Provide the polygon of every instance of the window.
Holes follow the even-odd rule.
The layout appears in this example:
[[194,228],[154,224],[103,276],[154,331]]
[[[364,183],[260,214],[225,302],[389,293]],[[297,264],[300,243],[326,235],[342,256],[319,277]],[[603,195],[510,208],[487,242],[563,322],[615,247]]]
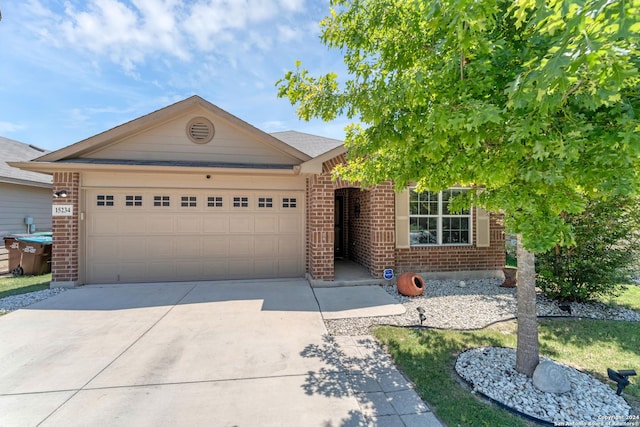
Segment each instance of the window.
[[427,192],[419,193],[411,188],[409,201],[410,223],[410,242],[411,246],[427,245],[471,244],[471,232],[470,228],[471,220],[470,210],[455,213],[449,210],[449,200],[467,190],[460,189],[451,189],[439,193]]
[[220,196],[209,196],[207,199],[207,206],[210,207],[223,207],[223,198]]
[[259,197],[258,200],[258,207],[261,208],[272,208],[273,206],[273,199],[270,197]]
[[125,206],[142,206],[142,196],[138,195],[132,196],[134,195],[129,195],[125,196]]
[[236,196],[233,199],[233,207],[248,207],[248,197]]
[[97,206],[114,206],[114,196],[112,195],[97,195]]
[[282,207],[285,208],[296,208],[296,202],[297,202],[296,198],[283,198],[282,201]]
[[197,200],[196,196],[182,196],[181,199],[181,207],[197,207],[197,205],[196,200]]
[[170,206],[170,196],[154,196],[154,200],[153,205],[155,207],[166,207]]

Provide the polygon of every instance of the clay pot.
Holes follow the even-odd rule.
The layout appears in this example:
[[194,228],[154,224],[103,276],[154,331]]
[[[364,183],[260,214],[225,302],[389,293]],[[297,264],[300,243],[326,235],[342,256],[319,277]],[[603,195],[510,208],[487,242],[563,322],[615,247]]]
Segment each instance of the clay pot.
[[419,275],[415,273],[411,272],[406,272],[399,275],[397,281],[397,288],[399,293],[405,296],[413,297],[422,295],[424,291],[424,282],[423,278]]
[[512,288],[517,286],[517,268],[509,268],[507,267],[502,269],[502,270],[504,274],[505,278],[504,282],[499,286],[503,287]]

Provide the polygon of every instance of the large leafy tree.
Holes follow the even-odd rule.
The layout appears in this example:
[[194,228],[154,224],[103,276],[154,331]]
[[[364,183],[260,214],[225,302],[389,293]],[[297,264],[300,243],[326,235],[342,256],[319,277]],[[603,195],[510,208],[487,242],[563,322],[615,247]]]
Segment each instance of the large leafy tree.
[[640,0],[515,0],[332,0],[330,14],[321,23],[321,40],[331,48],[340,49],[350,75],[340,78],[333,73],[313,77],[300,63],[278,83],[279,96],[289,98],[302,119],[318,117],[329,121],[342,114],[352,119],[344,141],[349,150],[347,163],[335,172],[343,178],[370,186],[392,178],[399,189],[414,181],[423,190],[440,191],[456,184],[480,187],[455,203],[461,207],[474,205],[505,213],[506,229],[521,236],[519,256],[517,370],[531,376],[539,360],[535,292],[534,253],[573,243],[572,229],[563,219],[565,214],[583,211],[587,197],[610,198],[635,192],[638,182],[638,156],[640,152],[640,81],[639,66]]

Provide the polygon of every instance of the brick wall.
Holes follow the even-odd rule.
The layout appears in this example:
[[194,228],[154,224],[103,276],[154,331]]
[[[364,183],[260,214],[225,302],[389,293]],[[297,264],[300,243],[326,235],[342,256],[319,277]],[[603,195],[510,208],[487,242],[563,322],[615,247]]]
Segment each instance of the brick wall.
[[392,182],[386,182],[371,189],[370,208],[371,213],[370,230],[370,240],[372,255],[372,261],[370,269],[371,273],[375,277],[381,278],[385,268],[394,268],[396,263],[395,258],[395,198]]
[[[349,254],[350,259],[371,270],[372,264],[372,250],[370,232],[371,217],[370,202],[370,192],[357,189],[348,189],[349,220],[348,233],[349,237],[348,239],[350,249]],[[359,214],[355,211],[359,208]]]
[[53,192],[63,190],[67,190],[68,194],[67,198],[53,198],[53,204],[69,205],[73,206],[73,216],[53,216],[52,221],[53,240],[52,251],[52,282],[56,282],[77,283],[79,276],[78,260],[79,240],[79,173],[67,172],[56,172],[53,176]]
[[[392,183],[388,182],[367,190],[361,190],[357,184],[331,179],[331,173],[335,166],[345,161],[344,154],[324,163],[322,175],[307,178],[307,271],[316,280],[334,280],[334,205],[336,195],[342,195],[344,199],[345,218],[344,222],[345,256],[354,261],[368,268],[373,277],[382,277],[384,268],[393,268],[399,273],[404,271],[427,272],[442,272],[488,270],[498,270],[503,268],[505,263],[504,242],[504,229],[497,215],[491,215],[490,248],[480,248],[469,246],[416,247],[399,249],[395,249],[395,197]],[[359,205],[359,215],[356,215],[356,205]],[[474,240],[476,230],[473,226]]]
[[[503,268],[505,264],[504,237],[504,228],[499,220],[499,216],[492,213],[490,223],[490,246],[486,248],[478,248],[474,246],[450,246],[418,247],[395,249],[396,268],[399,273],[406,271],[425,272],[440,272],[486,270],[498,270]],[[475,242],[475,226],[472,233]]]
[[307,270],[314,279],[323,280],[334,280],[334,246],[333,242],[334,232],[334,196],[333,185],[330,175],[324,174],[314,176],[307,179]]

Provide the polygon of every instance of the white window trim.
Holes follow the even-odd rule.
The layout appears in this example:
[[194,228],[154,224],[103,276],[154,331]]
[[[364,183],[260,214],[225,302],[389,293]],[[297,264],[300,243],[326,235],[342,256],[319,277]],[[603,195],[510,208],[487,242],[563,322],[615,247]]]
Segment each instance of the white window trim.
[[[438,247],[461,246],[468,247],[473,245],[474,226],[473,207],[469,208],[469,215],[447,215],[447,217],[469,217],[469,243],[442,243],[442,224],[443,214],[442,191],[438,193],[438,212],[437,216],[431,215],[411,215],[411,191],[415,191],[415,186],[409,187],[408,208],[408,213],[409,225],[408,229],[409,235],[409,247]],[[419,217],[430,218],[437,217],[437,237],[438,243],[434,244],[425,243],[421,244],[417,244],[411,243],[411,218],[421,218]],[[468,188],[460,187],[452,187],[446,190],[469,190]]]

